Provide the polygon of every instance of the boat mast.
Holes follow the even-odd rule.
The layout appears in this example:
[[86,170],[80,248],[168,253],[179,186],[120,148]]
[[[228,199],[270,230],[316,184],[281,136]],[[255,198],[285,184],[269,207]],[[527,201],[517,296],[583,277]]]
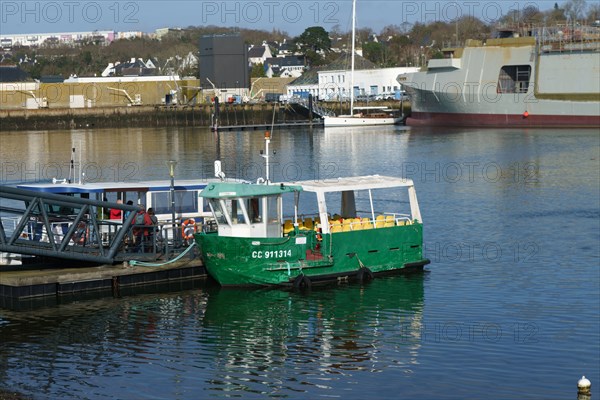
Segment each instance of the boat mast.
[[356,12],[356,0],[353,0],[352,13],[352,33],[351,56],[351,68],[350,91],[350,116],[354,115],[353,109],[354,105],[354,79],[355,57],[355,34]]

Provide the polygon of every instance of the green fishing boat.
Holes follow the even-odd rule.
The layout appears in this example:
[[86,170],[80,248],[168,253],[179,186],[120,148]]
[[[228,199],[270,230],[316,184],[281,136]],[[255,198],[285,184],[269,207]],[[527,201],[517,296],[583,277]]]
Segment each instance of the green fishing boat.
[[210,183],[200,194],[208,203],[215,220],[194,236],[208,273],[223,286],[284,285],[304,288],[318,282],[356,278],[362,280],[371,279],[374,275],[402,270],[418,270],[430,262],[423,255],[423,225],[413,180],[387,176],[372,175],[356,177],[273,184],[268,178],[257,183]]

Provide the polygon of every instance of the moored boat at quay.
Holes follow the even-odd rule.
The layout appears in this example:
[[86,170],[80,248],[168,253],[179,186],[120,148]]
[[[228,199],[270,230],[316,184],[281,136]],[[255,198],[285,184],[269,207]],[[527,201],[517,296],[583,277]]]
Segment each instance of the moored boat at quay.
[[397,78],[411,97],[411,115],[406,121],[407,125],[418,126],[519,126],[538,127],[561,126],[600,127],[600,27],[578,27],[572,29],[565,27],[531,29],[520,31],[508,29],[498,31],[496,37],[486,41],[468,40],[463,48],[447,48],[443,50],[445,58],[429,60],[427,67],[419,72],[401,75]]
[[[423,225],[414,185],[411,180],[386,176],[372,175],[320,181],[306,181],[291,183],[272,183],[267,179],[259,183],[211,183],[199,194],[207,201],[216,223],[210,228],[194,235],[208,273],[223,286],[264,286],[281,285],[301,288],[310,287],[314,282],[337,280],[353,277],[363,280],[372,278],[374,274],[405,270],[419,270],[430,261],[423,257]],[[400,203],[405,209],[395,209]]]
[[403,118],[391,110],[384,107],[354,107],[355,88],[354,83],[355,57],[356,11],[356,0],[352,1],[352,34],[351,57],[351,72],[350,87],[349,91],[350,95],[350,115],[327,116],[323,117],[324,127],[370,126],[387,125],[393,125],[400,124]]
[[220,179],[190,179],[145,181],[125,182],[86,182],[82,179],[74,182],[70,179],[53,179],[52,183],[20,183],[14,188],[0,186],[0,234],[0,264],[19,264],[23,261],[32,262],[43,262],[44,257],[59,260],[78,260],[84,264],[109,265],[123,261],[134,262],[160,259],[166,263],[174,262],[173,258],[194,248],[193,234],[201,229],[205,218],[211,218],[211,214],[199,193],[211,182],[218,182]]

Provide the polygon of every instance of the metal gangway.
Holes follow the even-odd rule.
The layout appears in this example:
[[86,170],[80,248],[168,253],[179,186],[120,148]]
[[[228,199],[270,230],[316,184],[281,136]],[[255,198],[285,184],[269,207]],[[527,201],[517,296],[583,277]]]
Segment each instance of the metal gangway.
[[293,96],[289,99],[289,103],[298,105],[310,111],[311,104],[312,106],[312,110],[313,114],[319,117],[331,116],[335,116],[335,113],[333,111],[323,107],[314,101],[310,102],[309,99],[298,96]]
[[[74,260],[102,264],[110,264],[124,260],[138,258],[155,258],[157,253],[156,241],[151,244],[138,242],[135,246],[136,226],[134,222],[138,210],[138,206],[100,201],[70,196],[39,192],[4,186],[0,186],[0,252]],[[121,209],[123,215],[128,214],[123,220],[110,220],[102,219],[102,215],[108,215],[105,211],[113,208]],[[138,226],[138,232],[145,228],[147,234],[141,238],[145,241],[158,229],[154,226],[142,228]],[[142,244],[146,244],[146,250],[140,251]]]

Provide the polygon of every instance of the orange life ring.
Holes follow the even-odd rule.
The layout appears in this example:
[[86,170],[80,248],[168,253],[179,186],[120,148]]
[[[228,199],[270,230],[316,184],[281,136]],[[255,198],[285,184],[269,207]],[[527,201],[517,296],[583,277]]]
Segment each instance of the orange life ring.
[[195,219],[191,218],[189,218],[182,222],[181,234],[182,238],[187,240],[192,239],[194,234],[197,232],[197,228]]

